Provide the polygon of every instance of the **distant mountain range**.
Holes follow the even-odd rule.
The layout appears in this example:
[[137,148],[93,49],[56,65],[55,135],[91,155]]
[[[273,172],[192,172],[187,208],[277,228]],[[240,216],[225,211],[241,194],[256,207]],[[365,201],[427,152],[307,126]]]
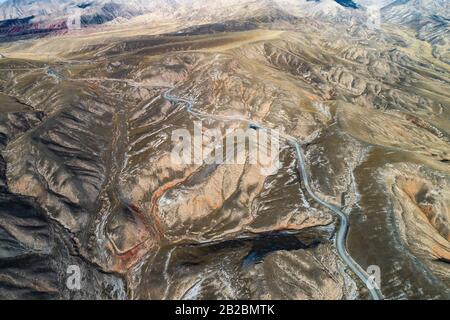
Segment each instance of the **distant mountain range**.
[[82,26],[101,25],[107,23],[122,23],[139,16],[151,15],[171,19],[199,19],[205,23],[220,22],[222,11],[227,13],[223,18],[227,20],[248,17],[254,12],[260,12],[264,10],[278,10],[287,14],[302,17],[326,18],[337,17],[338,21],[349,18],[367,9],[366,7],[375,5],[381,8],[383,21],[394,23],[420,26],[424,22],[429,21],[442,25],[448,24],[450,16],[450,2],[446,0],[311,0],[237,0],[226,1],[212,0],[208,1],[196,0],[157,0],[153,1],[141,0],[8,0],[0,5],[0,34],[3,40],[18,36],[31,36],[67,30],[67,19],[74,14],[79,14]]

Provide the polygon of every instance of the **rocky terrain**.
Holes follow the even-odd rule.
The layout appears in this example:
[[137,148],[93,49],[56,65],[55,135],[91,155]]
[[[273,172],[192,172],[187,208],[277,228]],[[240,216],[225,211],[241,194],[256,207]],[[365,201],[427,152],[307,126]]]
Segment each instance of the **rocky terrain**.
[[[111,299],[369,299],[366,287],[337,255],[335,236],[340,222],[337,216],[311,198],[299,174],[294,149],[284,141],[279,152],[281,169],[268,177],[246,157],[245,164],[174,163],[171,159],[173,130],[195,131],[195,121],[202,120],[202,129],[218,129],[218,140],[225,139],[227,130],[246,129],[240,117],[283,131],[301,141],[313,187],[319,197],[341,208],[351,218],[347,244],[350,255],[365,270],[374,264],[381,269],[381,291],[387,299],[445,299],[450,297],[450,211],[450,85],[448,47],[448,1],[395,1],[381,8],[381,26],[367,24],[367,9],[374,1],[235,1],[225,7],[217,1],[155,1],[147,5],[138,0],[109,2],[45,1],[44,11],[39,2],[8,1],[0,5],[2,38],[0,65],[0,298]],[[68,30],[62,22],[73,4],[86,11],[83,30]],[[195,117],[184,104],[168,101],[163,94],[172,87],[172,94],[194,101],[193,108],[199,112],[229,119]],[[66,286],[68,266],[80,267],[82,290],[72,290]],[[34,16],[32,23],[61,26],[29,33],[27,16]],[[18,23],[27,27],[11,28]]]

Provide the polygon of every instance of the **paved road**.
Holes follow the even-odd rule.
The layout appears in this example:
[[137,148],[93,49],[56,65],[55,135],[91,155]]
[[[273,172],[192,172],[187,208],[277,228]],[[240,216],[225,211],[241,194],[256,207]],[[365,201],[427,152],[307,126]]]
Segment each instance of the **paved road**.
[[363,281],[370,293],[373,300],[382,300],[383,298],[380,290],[373,285],[368,275],[351,257],[347,251],[346,246],[346,238],[349,226],[349,221],[347,215],[340,210],[340,208],[321,199],[315,194],[310,185],[309,177],[307,171],[303,153],[297,140],[293,139],[288,142],[295,147],[298,163],[298,169],[301,174],[306,190],[313,199],[320,204],[328,208],[340,217],[340,225],[336,235],[336,245],[338,253],[341,258],[356,275]]
[[[297,168],[302,178],[304,186],[309,194],[315,201],[331,210],[334,213],[339,216],[340,220],[339,228],[337,232],[335,241],[338,253],[341,258],[344,262],[358,277],[366,286],[373,300],[382,300],[383,298],[380,290],[376,288],[369,276],[352,258],[349,254],[346,248],[346,241],[349,225],[349,221],[347,215],[341,211],[341,209],[334,205],[325,201],[318,197],[311,187],[308,173],[306,169],[305,159],[299,141],[292,136],[286,135],[281,136],[286,139],[290,145],[294,146],[296,153],[298,166]],[[271,131],[268,128],[244,118],[221,116],[217,116],[198,112],[193,110],[193,101],[176,97],[170,94],[172,90],[171,88],[164,93],[164,98],[169,101],[176,103],[181,102],[186,104],[188,112],[198,117],[209,118],[224,121],[242,121],[252,125],[259,129]]]

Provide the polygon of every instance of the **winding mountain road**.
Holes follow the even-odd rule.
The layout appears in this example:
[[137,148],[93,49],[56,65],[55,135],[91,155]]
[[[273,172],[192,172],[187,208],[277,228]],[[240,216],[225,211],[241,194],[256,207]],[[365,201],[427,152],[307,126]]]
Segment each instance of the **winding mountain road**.
[[[382,294],[370,276],[364,271],[360,265],[355,262],[349,254],[346,248],[346,239],[349,227],[349,221],[347,215],[341,211],[341,209],[334,205],[323,200],[312,190],[308,173],[306,169],[305,157],[304,156],[300,144],[296,138],[288,135],[281,135],[295,149],[298,164],[297,169],[302,177],[303,183],[309,195],[317,202],[321,205],[329,209],[340,218],[340,222],[335,241],[338,253],[340,257],[344,262],[365,285],[367,288],[373,300],[382,300],[383,298]],[[203,113],[193,110],[193,101],[173,96],[169,93],[174,89],[172,88],[164,92],[164,97],[167,101],[175,103],[185,103],[187,107],[187,111],[193,115],[198,117],[209,118],[222,121],[241,121],[254,126],[260,129],[269,131],[271,130],[259,124],[244,118],[223,116],[217,116]]]

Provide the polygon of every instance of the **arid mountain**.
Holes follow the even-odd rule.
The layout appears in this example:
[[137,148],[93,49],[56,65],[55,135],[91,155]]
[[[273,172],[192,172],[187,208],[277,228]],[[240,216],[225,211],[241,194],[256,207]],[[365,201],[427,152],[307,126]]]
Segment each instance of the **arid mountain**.
[[396,1],[382,9],[382,15],[385,21],[391,23],[396,24],[405,25],[417,32],[417,37],[422,40],[429,42],[433,47],[433,54],[448,63],[450,62],[449,44],[450,34],[450,2],[443,0],[434,1],[428,0],[418,0],[414,1]]
[[85,15],[92,15],[113,17],[128,17],[138,15],[152,10],[167,9],[176,6],[177,1],[165,0],[151,1],[135,0],[123,1],[99,0],[91,1],[69,0],[36,0],[32,1],[26,0],[8,0],[0,5],[1,10],[1,14],[0,18],[3,20],[21,18],[32,16],[42,20],[57,19],[63,17],[76,11],[80,11]]
[[[123,23],[135,17],[152,21],[164,19],[183,19],[210,22],[244,18],[254,16],[259,12],[269,10],[279,10],[286,13],[294,13],[298,16],[306,16],[321,19],[350,19],[352,15],[361,15],[365,9],[365,5],[349,0],[261,0],[225,1],[213,0],[209,1],[187,0],[158,0],[154,1],[138,0],[98,0],[92,1],[76,0],[36,0],[32,1],[14,0],[8,0],[0,5],[1,32],[9,36],[40,35],[52,32],[60,32],[67,29],[67,20],[74,15],[80,16],[82,26]],[[409,10],[410,6],[406,7],[402,6],[397,10],[396,6],[393,14],[397,17],[398,10]],[[403,17],[403,11],[398,17]],[[368,5],[371,1],[364,1]]]
[[[167,23],[171,19],[192,21],[203,24],[220,21],[235,20],[258,16],[267,11],[277,11],[299,17],[305,17],[341,23],[356,20],[360,23],[367,19],[367,8],[376,7],[380,8],[380,18],[386,22],[413,27],[419,30],[425,26],[425,32],[435,28],[439,29],[440,34],[436,35],[434,29],[432,37],[438,37],[440,42],[445,41],[448,35],[449,7],[448,1],[444,0],[434,1],[423,0],[397,1],[384,1],[364,0],[355,2],[351,1],[317,0],[245,0],[241,1],[233,0],[225,2],[217,0],[213,0],[205,2],[193,0],[158,0],[154,1],[134,0],[127,1],[117,0],[97,0],[93,1],[67,0],[36,0],[32,1],[14,0],[8,0],[0,5],[0,38],[4,41],[10,41],[16,37],[27,38],[35,36],[42,36],[52,33],[63,33],[67,31],[69,20],[76,16],[80,16],[80,22],[83,27],[108,24],[123,24],[135,19],[137,23],[158,21]],[[441,29],[444,24],[446,30],[443,35]]]
[[383,13],[385,17],[386,21],[401,24],[408,24],[414,27],[415,24],[434,16],[440,16],[448,21],[450,18],[450,3],[445,0],[396,0],[383,8]]
[[[450,70],[448,50],[448,9],[446,1],[396,1],[380,9],[381,24],[371,23],[368,13],[374,1],[249,1],[136,1],[8,1],[1,5],[3,34],[0,55],[0,298],[103,299],[367,299],[375,297],[355,270],[358,265],[364,274],[372,267],[379,268],[381,294],[388,299],[448,299],[450,295],[450,93]],[[254,163],[250,153],[245,153],[242,163],[174,162],[172,156],[175,131],[206,133],[197,147],[221,150],[221,142],[238,129],[254,132],[281,131],[277,155],[281,165],[277,172],[263,175],[261,162]],[[74,6],[82,10],[83,29],[66,31],[65,20]],[[68,285],[70,270],[80,270],[82,291]],[[349,220],[348,236],[342,240],[338,234]],[[348,264],[342,249],[355,261]]]

